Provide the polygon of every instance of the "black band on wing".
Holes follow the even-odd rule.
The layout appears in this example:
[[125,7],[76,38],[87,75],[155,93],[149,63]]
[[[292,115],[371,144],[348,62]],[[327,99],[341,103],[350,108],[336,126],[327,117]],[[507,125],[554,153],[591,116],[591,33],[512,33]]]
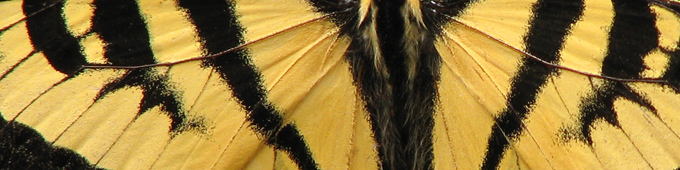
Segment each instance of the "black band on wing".
[[[252,63],[246,49],[239,49],[212,59],[207,59],[204,63],[206,67],[213,67],[229,85],[232,90],[234,96],[247,112],[247,120],[251,122],[251,127],[265,137],[267,144],[272,145],[288,153],[292,160],[296,162],[300,169],[318,169],[316,164],[303,137],[295,126],[291,124],[283,125],[282,114],[268,101],[261,74]],[[187,0],[180,0],[178,5],[186,10],[191,21],[195,24],[204,47],[210,55],[226,51],[244,43],[243,34],[244,30],[238,22],[233,2],[221,0],[207,0],[203,1]]]
[[[26,0],[23,5],[23,11],[25,15],[37,14],[26,18],[26,22],[28,33],[36,51],[41,51],[45,56],[55,70],[70,76],[77,75],[80,68],[85,63],[85,58],[80,52],[80,45],[77,39],[70,34],[66,29],[65,20],[62,15],[63,2],[56,1]],[[51,142],[46,141],[39,132],[23,124],[14,121],[8,122],[0,115],[0,140],[0,166],[3,169],[54,169],[61,168],[90,169],[95,168],[87,160],[78,154],[70,150],[53,146]]]
[[[104,56],[112,66],[132,66],[156,63],[150,42],[150,36],[143,17],[142,17],[136,0],[98,0],[93,3],[95,8],[92,23],[92,31],[97,33],[104,43]],[[180,95],[171,88],[166,75],[156,73],[152,68],[143,68],[141,69],[128,70],[125,75],[107,84],[98,95],[96,99],[98,100],[115,91],[122,88],[133,86],[142,88],[143,96],[138,114],[142,114],[152,108],[159,106],[172,120],[170,129],[173,135],[186,130],[194,130],[205,129],[203,124],[188,120],[185,110],[183,108]]]
[[[511,140],[516,140],[524,130],[524,121],[530,112],[542,88],[547,83],[550,76],[556,74],[557,68],[552,67],[541,63],[528,57],[525,57],[517,74],[513,79],[511,90],[508,96],[506,109],[496,118],[492,131],[488,141],[486,156],[482,165],[482,169],[496,169],[501,161],[503,156],[509,145]],[[563,45],[565,38],[571,27],[581,16],[584,9],[583,0],[540,0],[533,7],[533,18],[530,23],[529,31],[525,38],[525,43],[527,48],[527,52],[536,56],[547,62],[555,63],[559,62],[559,52]]]
[[52,145],[51,142],[45,140],[39,132],[32,128],[23,124],[16,122],[9,122],[0,116],[0,141],[0,169],[98,169],[79,154],[69,149]]
[[[52,0],[48,1],[42,0],[25,0],[23,6],[23,11],[25,15],[37,14],[31,17],[26,17],[26,22],[28,33],[36,51],[42,51],[54,69],[60,72],[71,76],[77,73],[86,62],[84,55],[80,53],[81,47],[77,38],[71,35],[67,28],[65,20],[62,14],[62,10],[64,3],[57,0]],[[57,3],[55,6],[49,7],[52,3]]]
[[[105,56],[112,65],[138,65],[155,63],[150,46],[149,35],[135,0],[101,0],[95,2],[95,13],[92,30],[98,33],[106,45]],[[78,76],[83,71],[81,67],[87,63],[85,57],[82,53],[78,38],[74,37],[68,30],[63,14],[63,1],[55,1],[51,3],[43,1],[34,1],[28,0],[23,3],[24,13],[28,15],[37,14],[26,18],[28,33],[35,48],[43,53],[52,66],[56,70],[69,76],[65,81]],[[186,130],[197,130],[204,129],[202,123],[188,120],[180,104],[178,95],[169,88],[167,81],[163,78],[157,78],[148,68],[128,71],[127,75],[108,84],[98,95],[97,100],[118,89],[128,86],[137,86],[143,88],[144,96],[139,112],[140,114],[155,106],[160,106],[172,120],[171,131],[177,133]],[[35,159],[47,161],[68,161],[71,156],[57,157],[47,152],[33,152],[39,155],[32,155]],[[53,147],[46,144],[44,147]],[[52,3],[58,3],[52,7]]]
[[[659,43],[658,40],[659,32],[656,28],[656,16],[649,7],[649,4],[644,0],[613,0],[615,14],[613,23],[609,33],[609,41],[608,50],[603,62],[602,71],[602,75],[606,76],[629,79],[640,79],[645,67],[643,58],[653,50],[657,48]],[[580,106],[580,124],[575,133],[578,139],[592,145],[592,138],[590,132],[593,124],[596,120],[601,119],[620,129],[617,113],[613,106],[615,99],[622,98],[631,101],[645,108],[656,114],[656,110],[649,100],[644,97],[644,95],[634,91],[632,87],[625,83],[609,80],[605,80],[604,84],[599,87],[595,87],[593,94],[582,99]],[[674,79],[668,79],[672,83]]]
[[669,59],[669,64],[668,68],[664,72],[662,79],[663,79],[667,80],[672,88],[675,92],[676,93],[680,94],[680,44],[676,44],[676,48],[672,51],[668,51]]
[[[680,94],[680,38],[674,49],[660,49],[663,51],[669,56],[669,61],[668,68],[664,72],[661,78],[667,80],[672,89],[676,92]],[[658,3],[662,3],[665,7],[670,9],[676,16],[676,17],[680,17],[680,3],[674,3],[669,1],[659,0],[649,0]]]

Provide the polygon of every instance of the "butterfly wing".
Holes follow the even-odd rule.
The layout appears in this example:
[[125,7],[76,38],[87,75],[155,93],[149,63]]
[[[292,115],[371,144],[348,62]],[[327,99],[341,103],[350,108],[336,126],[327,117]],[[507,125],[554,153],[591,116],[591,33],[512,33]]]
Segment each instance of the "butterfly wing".
[[[671,145],[680,142],[674,122],[675,112],[669,108],[680,103],[673,80],[673,61],[675,57],[669,49],[677,49],[678,14],[655,4],[650,6],[644,1],[498,1],[473,2],[445,28],[439,41],[438,50],[443,59],[439,89],[440,103],[435,125],[435,165],[445,167],[451,166],[511,169],[572,169],[609,168],[670,169],[679,166],[677,156],[680,149]],[[594,76],[599,75],[627,79],[646,79],[664,80],[664,83],[628,82]],[[551,66],[530,57],[530,55],[558,65]]]
[[[197,169],[217,168],[238,169],[285,168],[376,167],[377,163],[368,120],[349,71],[349,64],[342,58],[349,41],[340,34],[337,25],[307,1],[272,2],[234,1],[197,2],[191,1],[73,1],[31,2],[9,1],[1,4],[8,9],[23,9],[24,15],[15,15],[3,22],[6,27],[0,39],[3,66],[1,112],[6,124],[27,126],[34,130],[36,138],[43,145],[35,151],[16,150],[6,159],[27,161],[22,167],[73,167],[69,160],[54,160],[50,150],[66,150],[85,165],[118,169],[178,168]],[[7,133],[13,129],[5,125],[3,138],[15,137],[18,133]],[[138,68],[123,68],[119,66],[149,66]],[[202,59],[191,59],[207,55],[213,55]],[[18,140],[13,142],[21,144],[30,142]],[[16,155],[26,154],[29,158]]]

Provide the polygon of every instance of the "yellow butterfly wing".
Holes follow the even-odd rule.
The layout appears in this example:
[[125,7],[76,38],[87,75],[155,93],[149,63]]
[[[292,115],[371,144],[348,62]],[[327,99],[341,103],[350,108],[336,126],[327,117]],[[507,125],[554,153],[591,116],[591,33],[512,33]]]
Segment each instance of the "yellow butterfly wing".
[[[443,62],[439,87],[440,105],[435,124],[434,154],[436,167],[480,167],[488,169],[676,169],[680,161],[677,156],[680,149],[676,145],[679,141],[673,107],[680,103],[673,80],[675,55],[671,52],[678,48],[678,13],[665,7],[645,1],[490,1],[472,2],[460,16],[452,16],[453,20],[445,30],[438,46]],[[595,75],[638,80],[632,82],[602,78]],[[534,59],[530,55],[558,65],[551,66]],[[659,83],[642,82],[642,78]]]
[[[325,16],[317,12],[306,1],[292,1],[273,6],[262,6],[263,1],[217,1],[213,2],[169,1],[56,1],[50,3],[10,1],[2,4],[13,9],[24,8],[25,16],[7,22],[2,42],[4,71],[2,83],[2,113],[6,123],[26,125],[37,132],[35,139],[48,149],[67,148],[76,152],[61,157],[79,158],[83,167],[93,166],[117,169],[159,169],[174,168],[197,169],[236,169],[309,168],[376,167],[377,163],[368,120],[350,76],[348,63],[342,57],[348,44],[346,38],[340,36],[338,28]],[[49,164],[52,151],[24,151],[19,148],[29,141],[20,141],[7,160],[19,159],[20,163],[10,163],[9,167],[21,168],[50,167],[80,167],[66,161]],[[119,66],[182,62],[169,65],[124,69]],[[214,56],[201,60],[190,59],[207,55]]]

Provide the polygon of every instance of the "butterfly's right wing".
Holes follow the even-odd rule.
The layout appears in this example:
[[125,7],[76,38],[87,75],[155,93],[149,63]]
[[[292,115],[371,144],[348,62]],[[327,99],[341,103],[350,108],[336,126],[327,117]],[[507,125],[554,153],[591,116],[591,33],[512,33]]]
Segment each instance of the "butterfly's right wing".
[[[451,21],[444,28],[437,47],[442,58],[441,81],[439,85],[439,111],[435,116],[434,143],[435,167],[449,167],[503,169],[671,169],[680,166],[680,148],[676,146],[680,141],[676,106],[680,103],[675,76],[680,21],[677,12],[645,1],[604,1],[594,0],[576,1],[489,0],[485,1],[469,1],[462,10],[450,12]],[[594,75],[640,80],[632,82],[600,78]],[[661,79],[668,83],[641,82],[643,78]],[[534,56],[557,66],[542,63],[529,56]],[[580,72],[569,71],[568,67]]]

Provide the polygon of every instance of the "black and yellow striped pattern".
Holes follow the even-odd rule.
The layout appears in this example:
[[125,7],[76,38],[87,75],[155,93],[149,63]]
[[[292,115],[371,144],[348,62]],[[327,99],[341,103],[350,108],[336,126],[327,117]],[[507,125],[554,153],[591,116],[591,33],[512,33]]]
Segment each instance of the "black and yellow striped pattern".
[[9,169],[86,168],[126,169],[674,169],[680,167],[680,114],[676,112],[680,98],[680,2],[669,0],[293,0],[284,1],[263,0],[0,0],[0,167]]

